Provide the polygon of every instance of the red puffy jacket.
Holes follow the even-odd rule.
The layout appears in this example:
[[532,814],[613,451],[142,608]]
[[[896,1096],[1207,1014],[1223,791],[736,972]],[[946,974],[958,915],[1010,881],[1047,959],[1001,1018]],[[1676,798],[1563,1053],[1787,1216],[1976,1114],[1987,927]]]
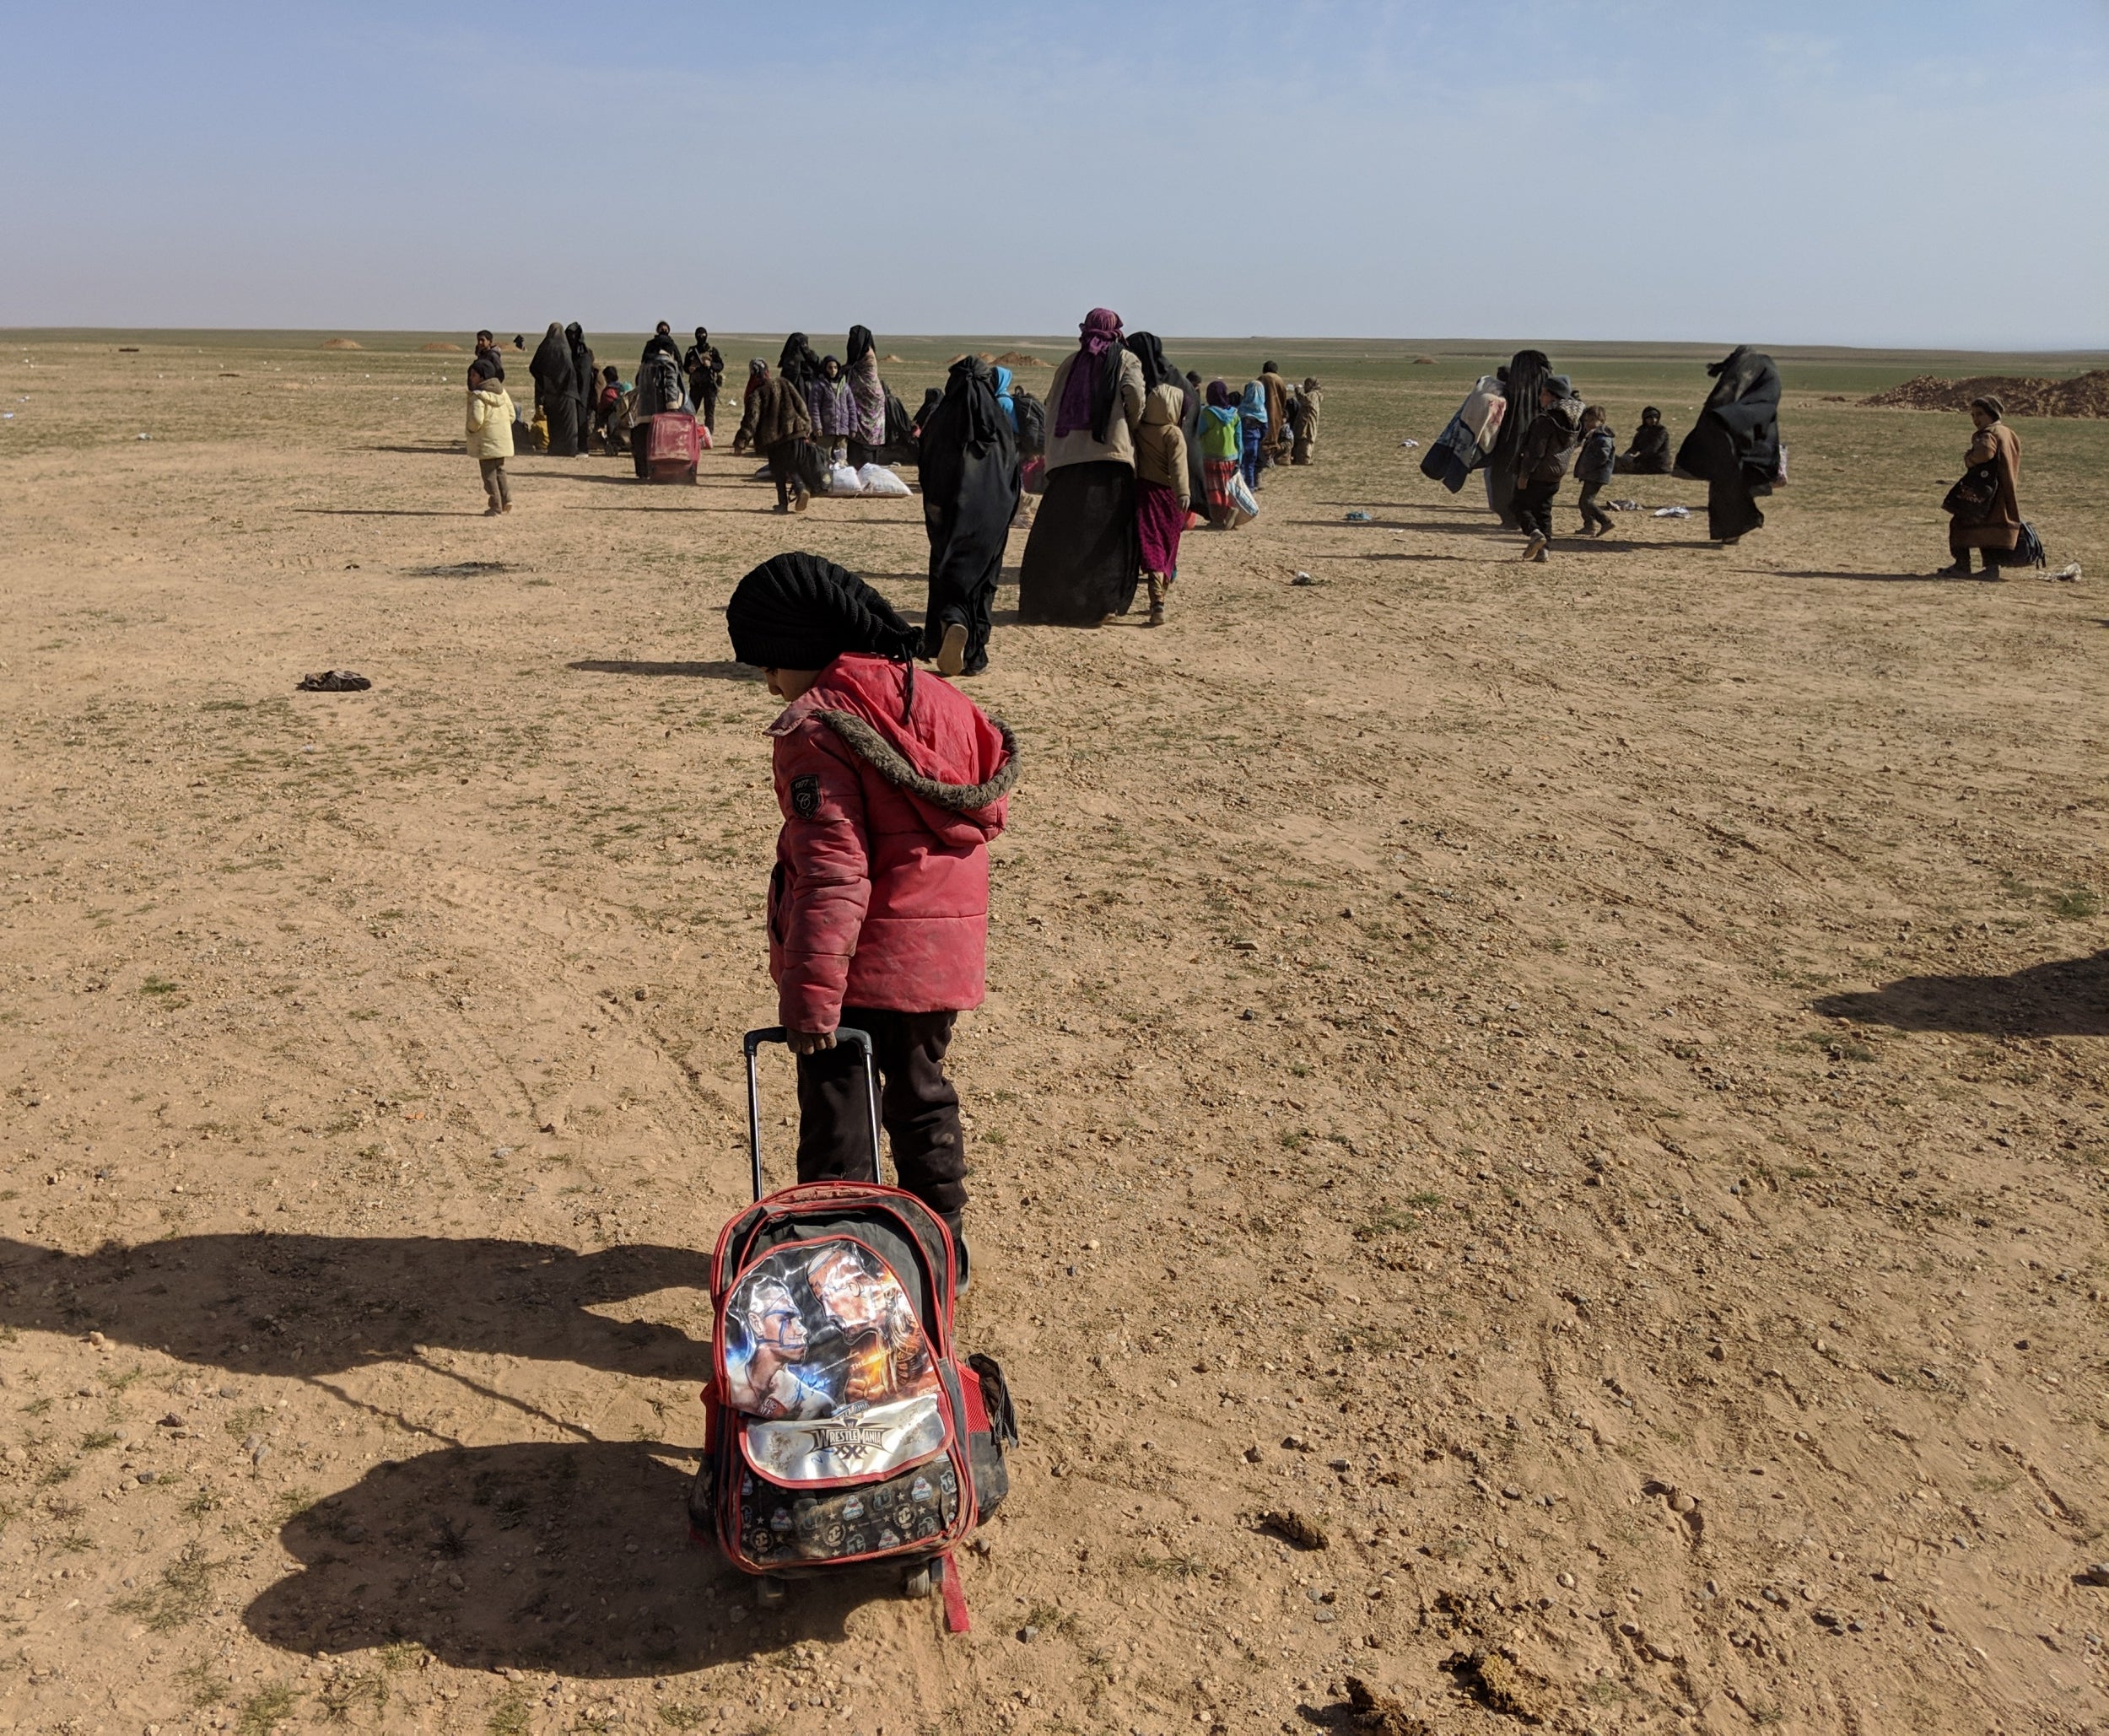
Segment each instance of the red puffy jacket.
[[968,1010],[984,998],[989,875],[986,843],[1001,831],[1019,765],[1015,740],[949,682],[925,671],[914,676],[912,720],[903,720],[909,666],[867,655],[843,655],[771,725],[776,793],[785,817],[769,895],[770,970],[779,989],[780,1022],[796,1031],[833,1031],[845,1005],[914,1012]]

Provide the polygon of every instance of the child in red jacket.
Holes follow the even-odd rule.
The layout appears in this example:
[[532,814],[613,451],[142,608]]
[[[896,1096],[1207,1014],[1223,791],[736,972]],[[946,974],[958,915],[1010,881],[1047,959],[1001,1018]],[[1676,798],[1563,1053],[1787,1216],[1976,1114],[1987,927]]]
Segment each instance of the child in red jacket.
[[882,1083],[881,1110],[900,1183],[948,1221],[962,1250],[965,1161],[957,1093],[941,1069],[958,1015],[984,999],[990,841],[1001,831],[1019,763],[1015,738],[947,682],[914,669],[920,634],[860,578],[811,553],[785,553],[763,563],[742,580],[725,610],[736,657],[764,670],[770,693],[789,703],[772,726],[775,790],[784,817],[769,899],[771,973],[798,1065],[800,1181],[866,1175],[869,1154],[860,1062],[834,1042],[839,1026],[871,1035]]

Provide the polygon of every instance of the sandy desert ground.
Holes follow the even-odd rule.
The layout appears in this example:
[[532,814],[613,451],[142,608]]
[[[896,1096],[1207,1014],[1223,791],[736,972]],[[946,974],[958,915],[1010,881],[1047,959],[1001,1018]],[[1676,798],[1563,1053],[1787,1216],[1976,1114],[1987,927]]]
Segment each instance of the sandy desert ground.
[[[0,501],[0,1731],[853,1732],[1293,1732],[1357,1728],[1351,1677],[1393,1701],[1360,1726],[1403,1733],[2109,1731],[2109,1588],[2083,1582],[2108,1548],[2109,864],[2104,791],[2109,423],[2025,422],[2024,509],[2080,582],[1934,580],[1965,419],[1853,403],[1909,374],[1985,372],[1984,358],[1783,356],[1793,482],[1741,547],[1642,514],[1539,567],[1414,465],[1489,348],[1283,342],[1271,353],[1328,386],[1319,463],[1271,476],[1255,526],[1192,537],[1166,628],[1000,629],[979,699],[1020,731],[1028,768],[997,857],[990,998],[956,1051],[971,1113],[977,1274],[961,1337],[1002,1360],[1023,1406],[1013,1496],[964,1561],[974,1631],[956,1638],[882,1575],[801,1588],[774,1614],[684,1530],[708,1348],[703,1258],[744,1186],[737,1034],[774,1018],[758,925],[774,828],[761,686],[730,659],[719,610],[740,573],[786,545],[840,558],[914,610],[925,549],[916,501],[823,502],[790,524],[727,453],[691,489],[637,485],[623,461],[516,459],[517,511],[490,522],[460,442],[461,357],[394,337],[103,337],[7,341]],[[1680,434],[1705,389],[1699,352],[1554,350],[1623,432],[1653,402]],[[957,345],[881,339],[911,406]],[[1171,345],[1179,362],[1250,373],[1259,346]],[[296,694],[304,671],[362,671],[366,694]],[[1700,500],[1695,484],[1621,477],[1645,506]],[[788,1159],[782,1059],[769,1075],[771,1160]],[[1315,1523],[1326,1547],[1293,1546],[1265,1515]]]

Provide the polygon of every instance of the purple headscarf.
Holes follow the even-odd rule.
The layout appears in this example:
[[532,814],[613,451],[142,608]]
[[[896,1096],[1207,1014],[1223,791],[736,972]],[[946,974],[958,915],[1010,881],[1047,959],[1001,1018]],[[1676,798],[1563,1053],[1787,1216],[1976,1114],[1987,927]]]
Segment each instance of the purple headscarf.
[[1207,405],[1221,408],[1229,408],[1232,404],[1227,380],[1219,378],[1209,383],[1206,394]]
[[1121,317],[1109,309],[1096,308],[1081,321],[1080,350],[1065,383],[1064,392],[1056,410],[1054,435],[1060,437],[1087,427],[1095,440],[1104,441],[1112,402],[1117,393],[1122,337]]

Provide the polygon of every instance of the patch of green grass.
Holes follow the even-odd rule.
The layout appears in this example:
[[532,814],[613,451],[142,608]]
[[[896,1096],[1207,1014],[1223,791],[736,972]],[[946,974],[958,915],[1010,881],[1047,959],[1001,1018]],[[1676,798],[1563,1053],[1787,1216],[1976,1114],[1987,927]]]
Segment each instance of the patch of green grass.
[[188,1690],[193,1706],[201,1710],[222,1703],[231,1690],[231,1684],[214,1674],[209,1660],[201,1660],[177,1672],[177,1678]]
[[385,1678],[380,1672],[348,1672],[329,1679],[316,1695],[326,1723],[348,1723],[354,1708],[369,1704],[377,1718],[386,1709],[388,1694]]
[[82,1437],[78,1445],[78,1450],[87,1452],[101,1450],[116,1443],[118,1437],[115,1432],[105,1431],[94,1431]]
[[54,1465],[45,1470],[38,1479],[40,1487],[53,1487],[71,1480],[78,1473],[78,1465],[68,1463]]
[[34,1418],[42,1417],[51,1410],[54,1401],[50,1396],[45,1396],[34,1400],[22,1407],[22,1415]]
[[90,1539],[82,1533],[75,1532],[66,1535],[59,1539],[57,1547],[64,1552],[71,1554],[82,1554],[90,1552],[94,1546]]
[[702,1728],[710,1715],[707,1709],[699,1706],[673,1705],[663,1705],[658,1708],[658,1716],[661,1722],[677,1730],[690,1730]]
[[187,1517],[202,1519],[224,1505],[224,1498],[209,1485],[201,1485],[199,1488],[185,1503],[181,1510]]
[[1413,1214],[1396,1206],[1388,1208],[1352,1232],[1353,1238],[1359,1242],[1371,1242],[1389,1235],[1418,1228],[1421,1220]]
[[132,1596],[113,1602],[112,1608],[120,1613],[137,1615],[151,1631],[173,1632],[204,1615],[211,1605],[213,1580],[224,1564],[208,1558],[201,1542],[187,1541],[175,1560],[165,1567],[156,1584]]
[[525,1736],[531,1728],[532,1698],[523,1685],[515,1685],[505,1691],[494,1704],[487,1719],[485,1727],[490,1736]]
[[1077,1625],[1077,1618],[1073,1613],[1062,1610],[1057,1604],[1037,1601],[1027,1611],[1019,1625],[1036,1627],[1043,1634],[1067,1634],[1074,1631]]
[[258,1428],[272,1414],[262,1405],[251,1405],[233,1413],[224,1421],[224,1429],[229,1437],[238,1442]]
[[263,1688],[245,1701],[239,1712],[236,1728],[241,1736],[269,1736],[291,1716],[299,1697],[289,1685],[276,1682]]
[[306,1511],[314,1502],[316,1497],[313,1491],[302,1485],[295,1485],[278,1492],[272,1505],[277,1522],[282,1524],[288,1523]]
[[181,985],[174,981],[150,973],[141,985],[140,993],[150,995],[165,995],[177,992]]
[[2061,917],[2077,919],[2091,918],[2101,914],[2103,907],[2101,898],[2090,888],[2074,887],[2058,893],[2052,900],[2052,909]]

